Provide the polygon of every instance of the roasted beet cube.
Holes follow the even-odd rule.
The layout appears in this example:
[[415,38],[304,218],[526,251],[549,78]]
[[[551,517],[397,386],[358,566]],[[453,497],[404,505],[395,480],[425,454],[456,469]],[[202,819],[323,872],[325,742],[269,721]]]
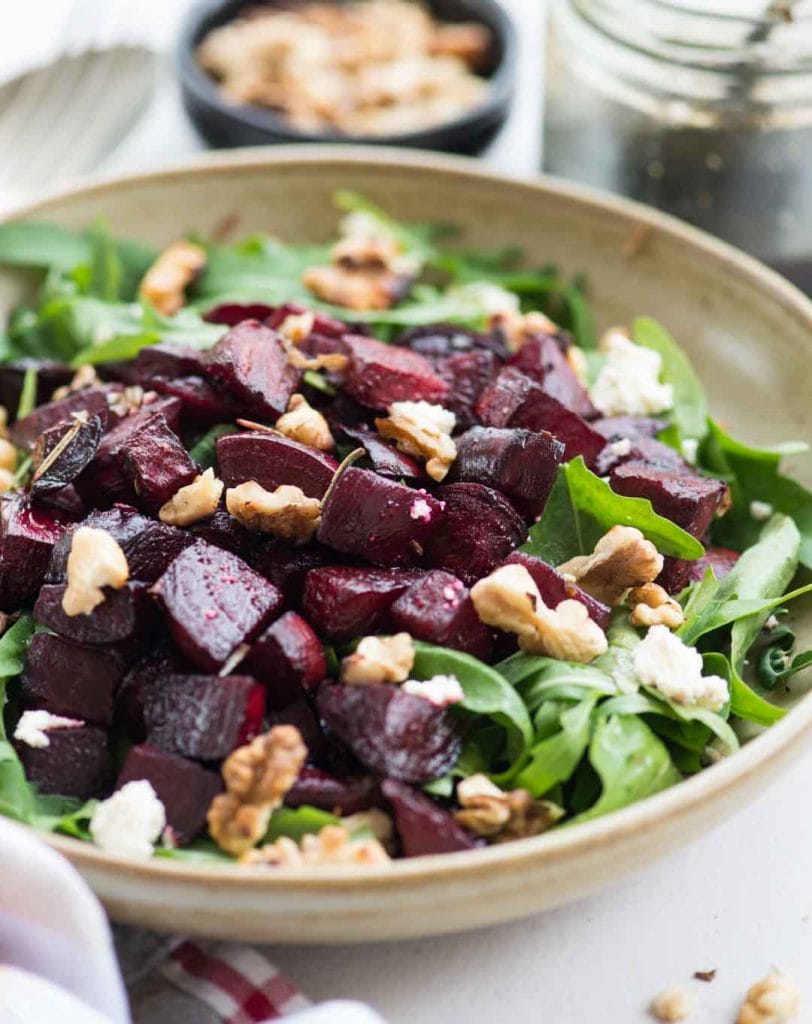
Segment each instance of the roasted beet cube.
[[392,604],[391,618],[395,628],[410,633],[413,637],[440,646],[462,651],[480,659],[486,659],[492,647],[492,632],[479,619],[466,587],[459,578],[444,570],[432,570],[415,582]]
[[510,425],[541,432],[548,431],[565,446],[564,460],[568,461],[581,455],[589,468],[595,467],[597,458],[605,446],[605,439],[583,419],[541,388],[532,392],[511,418]]
[[429,358],[440,358],[478,350],[493,352],[502,360],[508,356],[503,340],[497,334],[472,331],[453,324],[439,323],[409,329],[396,337],[392,343],[398,346],[406,347]]
[[288,364],[287,355],[276,332],[255,320],[247,320],[233,327],[207,354],[207,375],[243,405],[243,415],[275,420],[286,411],[289,399],[297,389],[301,379],[301,371]]
[[117,458],[125,474],[129,479],[141,505],[155,512],[174,495],[178,489],[192,482],[199,473],[199,467],[191,458],[178,437],[169,427],[164,416],[160,413],[151,418],[118,449]]
[[599,415],[585,389],[570,366],[556,338],[551,335],[537,335],[528,339],[510,359],[509,364],[523,372],[543,387],[544,391],[555,398],[563,405],[583,418],[589,419]]
[[178,556],[155,584],[153,590],[166,611],[170,630],[177,645],[190,661],[204,671],[216,672],[238,645],[253,640],[265,623],[277,613],[283,601],[281,592],[234,554],[202,541],[197,541]]
[[181,418],[184,427],[201,429],[216,424],[234,420],[240,413],[236,401],[214,387],[201,376],[188,376],[167,379],[159,377],[153,379],[149,385],[151,389],[164,396],[177,398],[182,404]]
[[321,643],[310,625],[297,612],[289,611],[268,627],[255,641],[248,656],[241,664],[240,669],[249,673],[265,685],[269,707],[277,708],[284,707],[301,696],[303,690],[312,690],[327,676],[327,665]]
[[722,579],[732,571],[740,557],[740,553],[729,549],[717,547],[707,547],[703,557],[697,560],[689,562],[691,569],[690,581],[702,581],[708,568],[712,568],[717,579]]
[[29,707],[43,709],[53,714],[83,720],[93,725],[108,726],[112,723],[114,695],[126,669],[126,662],[113,652],[78,645],[51,634],[37,632],[31,639],[21,683],[21,690],[24,702]]
[[616,417],[605,417],[592,422],[593,428],[603,435],[608,441],[614,442],[626,439],[633,441],[647,438],[652,439],[665,428],[666,424],[665,420],[645,417],[631,417],[620,416]]
[[401,852],[404,857],[411,857],[434,854],[441,854],[473,849],[483,844],[458,823],[451,812],[443,808],[426,795],[395,779],[385,779],[381,785],[381,792],[391,808],[394,817],[395,829],[400,840]]
[[301,771],[296,781],[285,797],[284,804],[289,807],[312,806],[339,816],[348,816],[380,804],[379,785],[377,780],[369,776],[362,776],[339,778],[312,766],[305,766]]
[[221,436],[216,443],[218,474],[228,488],[252,480],[271,492],[282,484],[297,485],[308,497],[322,498],[339,464],[331,456],[281,435],[256,431]]
[[35,594],[43,582],[54,547],[70,522],[67,516],[57,510],[31,506],[22,494],[3,498],[0,507],[0,609],[10,611]]
[[528,396],[539,389],[532,379],[515,367],[507,367],[502,369],[493,381],[481,392],[475,407],[475,415],[485,426],[504,427],[509,425],[514,415],[522,406]]
[[150,783],[164,806],[168,825],[172,830],[178,843],[188,843],[204,828],[209,807],[213,799],[223,788],[219,774],[182,757],[165,751],[149,744],[142,744],[132,748],[127,756],[116,784],[118,790],[131,781],[145,780]]
[[412,696],[394,686],[377,684],[364,686],[326,685],[317,694],[317,708],[326,724],[364,766],[373,773],[415,783],[425,783],[443,775],[455,764],[460,752],[460,738],[453,718],[447,711],[420,697]]
[[99,416],[106,426],[108,419],[108,396],[112,393],[109,388],[97,387],[74,392],[62,400],[40,406],[27,416],[17,421],[10,430],[11,439],[18,447],[32,449],[39,435],[50,428],[62,423],[71,421],[75,413],[86,412],[89,418]]
[[608,628],[611,616],[611,608],[589,595],[575,584],[568,581],[565,576],[555,568],[539,558],[519,552],[515,552],[506,559],[507,564],[517,563],[524,566],[529,572],[537,586],[544,602],[548,607],[553,608],[565,600],[571,599],[579,601],[585,606],[591,618],[604,630]]
[[728,493],[727,485],[718,480],[699,476],[693,472],[658,468],[636,461],[619,465],[611,472],[610,485],[615,492],[623,495],[648,499],[657,513],[671,520],[695,537],[700,538],[705,535]]
[[492,487],[506,494],[527,518],[537,518],[542,512],[564,454],[564,445],[549,432],[516,429],[473,427],[457,440],[457,457],[450,474],[456,481],[477,483]]
[[68,484],[56,491],[38,495],[36,501],[37,506],[46,507],[65,514],[73,519],[78,520],[85,517],[87,510],[84,502],[72,484]]
[[130,582],[121,589],[106,591],[105,600],[90,613],[68,616],[62,608],[62,600],[66,587],[60,584],[42,586],[34,607],[34,618],[63,637],[79,644],[100,645],[120,644],[127,648],[138,644],[142,639],[152,619],[153,607],[147,592],[147,584],[140,582]]
[[50,401],[53,393],[56,389],[70,382],[76,372],[65,363],[29,358],[23,358],[4,363],[0,368],[0,403],[7,411],[10,418],[15,416],[19,404],[26,372],[29,368],[37,371],[37,387],[34,406],[39,406]]
[[410,488],[367,471],[351,468],[343,474],[324,505],[317,539],[336,550],[384,565],[401,565],[414,563],[423,556],[426,546],[438,529],[443,517],[442,505],[427,492]]
[[84,725],[76,727],[52,729],[47,732],[48,745],[43,747],[33,747],[23,742],[14,743],[27,779],[43,794],[57,794],[82,800],[102,796],[108,784],[108,737],[104,729]]
[[449,385],[436,374],[430,362],[422,356],[408,349],[388,345],[374,339],[353,335],[343,339],[350,349],[350,362],[345,375],[344,389],[353,398],[362,404],[373,409],[386,410],[394,402],[408,400],[423,400],[440,405],[449,393]]
[[294,547],[267,535],[259,535],[243,556],[250,566],[276,586],[284,595],[285,600],[288,605],[300,603],[307,575],[310,570],[328,564],[334,564],[337,559],[335,552],[318,544],[299,545]]
[[448,383],[450,389],[448,397],[444,401],[444,406],[456,414],[457,421],[457,429],[465,429],[478,422],[476,407],[479,397],[490,384],[500,369],[501,363],[495,353],[485,350],[478,349],[460,353],[438,362],[437,374]]
[[258,537],[250,532],[221,505],[212,516],[195,524],[188,529],[188,535],[235,554],[242,558],[248,558]]
[[376,432],[361,427],[342,427],[343,432],[349,440],[365,450],[375,472],[387,477],[410,479],[424,477],[423,471],[418,463],[412,458],[383,441]]
[[114,720],[126,733],[132,739],[138,742],[145,740],[147,729],[144,717],[144,710],[148,693],[164,678],[190,671],[189,665],[175,650],[169,643],[164,641],[157,645],[135,663],[127,673],[116,692],[114,704]]
[[175,378],[201,375],[204,371],[204,357],[198,350],[168,342],[163,342],[142,348],[132,365],[136,373],[138,382],[145,387],[150,387],[155,378],[171,379]]
[[274,315],[275,307],[260,303],[224,303],[211,308],[203,315],[203,319],[210,323],[222,324],[230,327],[234,327],[246,320],[264,321]]
[[268,730],[276,725],[294,725],[299,731],[308,752],[308,763],[314,762],[331,771],[358,770],[357,763],[353,762],[354,768],[347,769],[347,764],[351,760],[345,749],[336,742],[327,737],[324,729],[313,708],[311,700],[304,695],[283,709],[270,709],[266,717]]
[[104,423],[101,416],[93,416],[84,423],[75,420],[57,425],[46,430],[37,439],[33,455],[34,474],[29,490],[32,495],[40,498],[45,494],[61,490],[75,479],[94,458],[104,432]]
[[409,570],[381,569],[362,567],[331,566],[312,569],[307,575],[302,605],[303,612],[319,634],[330,642],[343,642],[364,634],[376,633],[390,624],[389,610],[394,602],[421,573]]
[[260,733],[265,712],[265,689],[249,676],[171,675],[160,679],[145,692],[144,713],[148,742],[172,753],[205,761],[222,760],[238,746],[248,742]]
[[455,483],[442,486],[435,491],[435,497],[444,503],[445,507],[442,523],[426,549],[432,564],[453,573],[469,586],[496,568],[527,536],[527,529],[523,520],[508,500],[500,492],[477,483]]

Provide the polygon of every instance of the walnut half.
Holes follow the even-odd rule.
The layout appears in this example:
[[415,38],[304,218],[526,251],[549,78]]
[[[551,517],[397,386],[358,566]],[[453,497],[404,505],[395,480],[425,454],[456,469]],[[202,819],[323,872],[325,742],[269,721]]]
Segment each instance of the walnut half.
[[640,587],[655,580],[663,568],[663,558],[652,543],[645,538],[640,530],[632,527],[616,525],[600,538],[591,555],[577,556],[558,567],[559,571],[570,577],[582,589],[597,599],[613,606],[621,603],[630,588]]
[[799,1013],[801,1002],[800,992],[794,981],[784,974],[773,973],[760,980],[750,988],[737,1016],[737,1024],[782,1024],[789,1021]]
[[505,841],[529,837],[540,834],[557,822],[563,815],[561,808],[549,801],[534,800],[530,792],[524,789],[509,791],[502,790],[483,774],[475,774],[461,781],[457,787],[457,797],[462,809],[454,813],[458,822],[474,834],[492,840]]
[[320,412],[312,407],[302,394],[294,394],[289,401],[286,413],[276,421],[275,429],[291,439],[322,451],[331,451],[335,446],[335,442],[326,419]]
[[120,546],[108,532],[102,529],[82,526],[72,534],[71,546],[67,561],[67,586],[62,598],[62,607],[65,614],[72,617],[81,614],[88,614],[105,600],[104,587],[119,589],[125,585],[129,577],[129,570],[126,558]]
[[631,624],[638,627],[649,627],[655,625],[664,625],[673,630],[682,626],[685,620],[684,612],[680,604],[659,585],[655,583],[648,583],[632,590],[629,595],[629,605],[632,610],[630,616]]
[[211,467],[196,477],[193,482],[178,489],[171,499],[160,508],[159,517],[161,521],[179,527],[185,527],[210,516],[217,510],[224,487],[223,482],[216,478]]
[[270,534],[294,544],[304,543],[311,539],[319,525],[321,517],[321,504],[318,499],[307,497],[299,487],[292,485],[281,485],[272,492],[266,490],[255,481],[248,481],[226,491],[226,506],[229,513],[247,529]]
[[354,653],[344,658],[341,665],[340,681],[349,685],[361,685],[387,683],[402,683],[408,679],[414,663],[415,653],[412,638],[408,633],[403,632],[390,637],[368,636],[360,641]]
[[178,312],[184,304],[184,290],[203,269],[207,260],[206,252],[201,246],[182,240],[173,243],[161,252],[155,261],[147,271],[139,286],[139,296],[150,304],[161,314],[171,316]]
[[393,439],[398,449],[409,455],[424,459],[427,474],[438,483],[444,479],[457,456],[456,446],[451,437],[456,423],[455,415],[441,406],[422,401],[403,401],[393,403],[389,409],[389,417],[375,419],[376,430],[385,438]]

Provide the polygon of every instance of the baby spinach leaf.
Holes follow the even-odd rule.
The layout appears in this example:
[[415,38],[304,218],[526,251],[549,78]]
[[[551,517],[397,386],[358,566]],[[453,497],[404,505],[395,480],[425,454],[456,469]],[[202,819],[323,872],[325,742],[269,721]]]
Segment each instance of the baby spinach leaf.
[[661,381],[672,386],[674,399],[671,417],[682,438],[702,439],[707,433],[708,407],[704,389],[687,355],[670,334],[660,323],[651,318],[644,317],[635,319],[632,326],[633,341],[637,344],[657,352],[662,360]]
[[30,821],[34,811],[34,792],[27,780],[21,763],[12,745],[6,737],[3,711],[7,700],[6,691],[8,681],[22,673],[26,653],[34,627],[33,616],[23,615],[7,631],[0,641],[0,814],[26,822]]
[[156,848],[154,854],[155,858],[174,860],[183,862],[204,864],[208,866],[225,866],[234,864],[235,860],[232,856],[222,851],[212,840],[200,838],[182,847],[168,847],[160,846]]
[[263,842],[270,843],[283,836],[287,837],[299,842],[305,834],[318,833],[324,826],[340,824],[340,818],[314,807],[304,805],[297,808],[280,807],[273,812],[266,835]]
[[98,804],[98,800],[90,800],[82,803],[74,799],[56,796],[37,795],[32,822],[37,829],[68,835],[86,841],[93,841],[89,828],[90,821]]
[[527,789],[536,798],[548,793],[553,786],[570,778],[588,746],[592,729],[592,714],[597,699],[592,696],[561,712],[559,721],[560,729],[553,734],[542,739],[530,748],[527,761],[518,773],[507,784]]
[[25,371],[20,396],[16,413],[16,419],[22,419],[29,415],[35,408],[36,402],[38,379],[38,369],[34,366],[29,366]]
[[606,634],[609,645],[605,653],[597,657],[589,667],[599,670],[612,679],[618,692],[634,692],[639,686],[633,666],[633,652],[640,642],[640,637],[636,629],[629,623],[627,611],[619,609],[613,613],[611,622]]
[[741,718],[765,726],[770,726],[782,718],[786,713],[785,709],[776,706],[767,701],[753,690],[733,667],[723,654],[716,652],[703,655],[704,675],[718,675],[727,680],[730,691],[730,713]]
[[237,432],[237,428],[228,424],[217,424],[211,428],[190,447],[189,452],[192,459],[200,466],[202,471],[215,466],[216,459],[216,442],[219,437]]
[[0,265],[28,268],[40,268],[57,267],[69,269],[88,260],[91,251],[86,236],[49,223],[29,222],[12,222],[0,225]]

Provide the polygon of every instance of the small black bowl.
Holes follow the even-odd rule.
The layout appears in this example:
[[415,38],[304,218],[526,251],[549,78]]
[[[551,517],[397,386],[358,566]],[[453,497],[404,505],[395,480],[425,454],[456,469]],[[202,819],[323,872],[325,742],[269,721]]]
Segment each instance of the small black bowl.
[[489,89],[485,101],[456,119],[420,131],[371,137],[328,133],[306,133],[294,129],[282,115],[255,105],[239,105],[227,102],[221,95],[215,82],[198,64],[195,51],[205,35],[212,29],[234,19],[244,6],[255,6],[256,0],[202,0],[192,8],[183,25],[177,49],[177,63],[184,106],[196,129],[209,144],[217,148],[298,142],[336,142],[402,146],[474,155],[480,153],[501,128],[509,112],[514,88],[517,42],[512,20],[496,0],[430,0],[427,7],[440,22],[473,21],[485,25],[491,32],[492,41],[488,75]]

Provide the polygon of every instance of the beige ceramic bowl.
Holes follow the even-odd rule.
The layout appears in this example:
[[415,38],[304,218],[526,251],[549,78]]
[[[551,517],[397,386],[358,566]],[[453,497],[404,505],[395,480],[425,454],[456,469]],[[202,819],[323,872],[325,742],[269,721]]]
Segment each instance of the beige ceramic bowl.
[[[458,221],[474,246],[521,245],[535,262],[555,261],[567,272],[586,271],[602,327],[646,313],[660,318],[686,346],[708,388],[715,413],[746,439],[765,443],[793,437],[812,439],[812,405],[809,380],[812,305],[798,292],[758,263],[698,232],[634,204],[551,181],[517,182],[486,173],[474,162],[385,150],[283,148],[210,157],[180,169],[105,182],[60,195],[16,214],[82,228],[101,216],[115,231],[161,244],[190,229],[208,233],[234,214],[245,231],[265,230],[293,240],[328,238],[337,223],[330,196],[340,186],[363,192],[402,219]],[[475,852],[400,861],[383,870],[255,873],[236,868],[209,869],[162,861],[132,863],[62,836],[48,840],[80,869],[115,919],[165,929],[247,940],[299,943],[350,942],[411,937],[472,928],[524,916],[576,898],[637,869],[715,825],[751,799],[802,747],[812,721],[812,698],[806,698],[786,718],[726,761],[658,796],[597,821],[537,838]],[[21,279],[0,273],[0,308],[20,296]],[[630,256],[629,238],[643,244]]]

